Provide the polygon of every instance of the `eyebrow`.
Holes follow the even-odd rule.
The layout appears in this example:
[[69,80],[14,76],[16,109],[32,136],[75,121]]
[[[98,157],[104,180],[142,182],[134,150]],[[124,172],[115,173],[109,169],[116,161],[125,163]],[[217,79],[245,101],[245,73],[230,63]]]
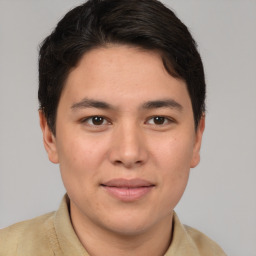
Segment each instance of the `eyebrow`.
[[71,109],[75,109],[90,108],[107,109],[113,109],[113,106],[105,102],[101,101],[94,100],[92,99],[85,98],[79,102],[75,103],[71,106]]
[[[178,109],[176,110],[181,111],[183,110],[183,106],[173,99],[164,99],[162,100],[148,101],[142,104],[141,108],[150,110],[151,109],[165,108]],[[91,99],[85,98],[80,101],[76,103],[74,103],[71,107],[71,109],[76,109],[91,108],[95,108],[109,110],[115,109],[115,107],[105,102]]]
[[178,111],[182,111],[183,109],[182,105],[178,103],[178,102],[173,99],[162,99],[164,100],[149,101],[143,104],[142,107],[144,109],[149,109],[166,108],[177,109]]

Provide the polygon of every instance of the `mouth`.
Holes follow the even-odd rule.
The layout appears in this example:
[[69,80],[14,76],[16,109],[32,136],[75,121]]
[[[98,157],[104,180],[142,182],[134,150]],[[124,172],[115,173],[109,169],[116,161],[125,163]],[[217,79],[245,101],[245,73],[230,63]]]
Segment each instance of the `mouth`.
[[140,179],[129,179],[131,180],[123,179],[114,179],[101,184],[100,183],[101,186],[108,194],[117,199],[125,202],[129,202],[136,201],[144,197],[152,191],[152,190],[155,186],[154,184],[146,180]]

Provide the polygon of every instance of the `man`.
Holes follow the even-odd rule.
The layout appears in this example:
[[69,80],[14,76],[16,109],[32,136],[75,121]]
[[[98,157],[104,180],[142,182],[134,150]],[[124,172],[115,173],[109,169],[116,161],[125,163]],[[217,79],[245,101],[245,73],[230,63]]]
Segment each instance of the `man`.
[[206,236],[192,228],[182,225],[173,210],[179,201],[186,187],[190,170],[198,164],[200,159],[200,148],[204,127],[204,114],[205,84],[203,67],[193,39],[186,27],[172,12],[156,0],[91,0],[70,11],[58,24],[55,30],[45,40],[40,48],[39,71],[39,97],[40,107],[39,114],[44,143],[50,161],[59,164],[63,182],[67,192],[58,211],[8,227],[0,232],[0,255],[140,255],[208,255],[225,255],[221,248]]

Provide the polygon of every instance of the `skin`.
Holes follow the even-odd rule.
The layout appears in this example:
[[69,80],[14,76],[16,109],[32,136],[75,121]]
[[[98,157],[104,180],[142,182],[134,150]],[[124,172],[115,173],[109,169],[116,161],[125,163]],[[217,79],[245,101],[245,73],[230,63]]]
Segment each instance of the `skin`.
[[[70,198],[71,217],[74,228],[81,242],[91,255],[150,255],[163,255],[168,248],[171,238],[173,210],[179,201],[186,187],[190,171],[194,167],[199,163],[200,157],[199,153],[204,127],[204,117],[195,131],[191,101],[184,81],[173,77],[166,72],[158,53],[127,46],[110,45],[92,50],[84,55],[77,66],[70,72],[61,96],[57,111],[56,126],[56,136],[54,136],[47,125],[44,115],[40,111],[40,122],[44,138],[44,144],[50,160],[54,163],[59,163],[62,177],[65,187]],[[108,181],[117,178],[128,180],[138,178],[149,181],[154,186],[145,195],[135,200],[126,201],[115,197],[107,192],[102,185]],[[92,116],[104,117],[104,119],[91,119]],[[94,105],[95,101],[100,101],[101,105]],[[151,104],[160,101],[161,105]]]

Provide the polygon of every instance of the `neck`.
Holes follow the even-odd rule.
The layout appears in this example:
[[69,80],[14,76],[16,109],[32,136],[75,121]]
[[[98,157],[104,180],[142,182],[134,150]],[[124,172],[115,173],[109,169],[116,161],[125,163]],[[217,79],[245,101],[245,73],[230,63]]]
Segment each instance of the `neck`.
[[109,255],[132,256],[130,255],[151,256],[160,256],[164,255],[170,245],[172,234],[172,220],[173,214],[170,214],[163,219],[146,230],[132,234],[123,234],[115,232],[106,229],[89,221],[85,216],[80,216],[76,213],[76,209],[71,208],[71,218],[74,229],[79,239],[84,247],[91,256]]

